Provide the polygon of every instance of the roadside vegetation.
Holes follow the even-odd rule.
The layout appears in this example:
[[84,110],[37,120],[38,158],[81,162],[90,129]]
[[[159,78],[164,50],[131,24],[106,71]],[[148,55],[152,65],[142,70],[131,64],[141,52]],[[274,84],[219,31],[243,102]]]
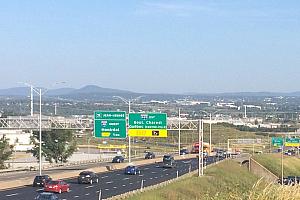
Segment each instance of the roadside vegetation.
[[[74,136],[72,132],[68,130],[54,130],[50,131],[43,131],[42,134],[42,154],[45,159],[51,163],[55,162],[56,163],[63,163],[67,162],[67,159],[72,156],[72,154],[76,151],[77,147],[76,141]],[[31,141],[34,145],[33,149],[30,151],[33,155],[35,157],[39,160],[39,133],[40,132],[37,131],[33,132],[33,136],[31,137]]]
[[269,184],[251,173],[245,168],[242,167],[236,162],[229,160],[209,168],[205,172],[205,176],[200,178],[193,176],[170,184],[164,187],[134,195],[126,199],[131,200],[137,200],[141,199],[146,200],[172,200],[176,199],[185,200],[296,200],[300,199],[300,186],[283,187],[280,185],[271,183]]
[[[281,154],[279,153],[277,154],[265,154],[255,155],[253,158],[269,170],[273,173],[279,177],[281,176]],[[292,156],[285,156],[283,157],[284,169],[284,176],[300,176],[300,160],[298,157]]]
[[5,168],[4,161],[8,160],[12,155],[13,151],[13,146],[11,145],[9,145],[8,139],[3,136],[4,137],[0,138],[0,169],[4,169]]

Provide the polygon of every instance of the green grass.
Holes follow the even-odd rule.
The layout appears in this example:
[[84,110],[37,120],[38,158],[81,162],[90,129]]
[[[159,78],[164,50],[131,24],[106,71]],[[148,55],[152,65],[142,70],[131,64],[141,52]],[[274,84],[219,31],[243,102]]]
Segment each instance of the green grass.
[[[279,177],[281,177],[281,154],[262,154],[258,155],[255,155],[253,158],[269,170],[273,173]],[[292,156],[284,156],[283,160],[284,166],[284,176],[300,176],[300,159],[296,157]]]
[[240,167],[238,163],[229,160],[221,163],[215,166],[208,168],[205,172],[205,176],[200,178],[195,176],[183,179],[177,182],[172,183],[162,188],[150,191],[145,192],[141,194],[128,198],[128,199],[133,200],[175,200],[173,199],[188,200],[196,199],[207,200],[222,199],[226,200],[233,199],[247,199],[254,184],[258,181],[257,177],[250,173],[249,173],[247,169]]

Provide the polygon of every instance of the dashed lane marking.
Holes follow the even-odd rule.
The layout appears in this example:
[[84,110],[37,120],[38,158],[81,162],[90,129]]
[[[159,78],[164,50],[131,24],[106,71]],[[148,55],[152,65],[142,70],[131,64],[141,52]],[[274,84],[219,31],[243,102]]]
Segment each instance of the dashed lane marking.
[[131,178],[123,178],[125,179],[121,179],[124,180],[129,180]]
[[79,198],[79,196],[74,196],[74,198]]
[[108,178],[108,176],[104,176],[100,178],[104,179],[102,178]]
[[15,196],[19,194],[17,193],[12,193],[14,194],[5,195],[8,197]]
[[127,185],[122,185],[124,187]]
[[86,187],[84,188],[86,189],[95,187],[93,186],[88,186]]
[[88,193],[84,195],[86,195],[87,196],[91,194],[89,193]]
[[110,182],[106,182],[106,184],[110,184],[114,182],[112,181],[108,181]]

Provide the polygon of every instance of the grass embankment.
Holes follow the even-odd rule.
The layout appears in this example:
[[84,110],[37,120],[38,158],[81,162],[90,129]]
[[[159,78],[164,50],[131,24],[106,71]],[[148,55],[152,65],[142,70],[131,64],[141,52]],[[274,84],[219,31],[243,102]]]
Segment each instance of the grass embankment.
[[254,176],[253,174],[249,173],[247,169],[240,167],[239,164],[232,161],[226,161],[214,166],[208,168],[205,172],[205,176],[200,178],[195,176],[178,181],[170,184],[165,187],[143,193],[129,198],[131,200],[137,200],[141,199],[146,200],[172,200],[179,199],[183,200],[188,199],[188,200],[197,199],[205,200],[218,199],[247,199],[254,184],[258,181],[258,177]]
[[[262,154],[258,155],[255,155],[253,158],[269,170],[273,173],[279,177],[281,176],[281,154]],[[292,156],[285,156],[283,157],[284,169],[284,176],[300,176],[300,159],[296,157]]]

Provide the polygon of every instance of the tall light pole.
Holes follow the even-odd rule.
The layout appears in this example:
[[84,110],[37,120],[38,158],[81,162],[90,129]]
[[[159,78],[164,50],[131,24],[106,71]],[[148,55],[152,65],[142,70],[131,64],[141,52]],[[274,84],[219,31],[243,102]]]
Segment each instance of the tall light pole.
[[218,110],[212,113],[211,112],[209,113],[205,111],[201,110],[200,111],[207,114],[207,116],[208,114],[210,119],[209,122],[209,149],[211,154],[212,148],[212,115],[213,115],[218,112]]
[[179,107],[179,112],[178,117],[179,122],[178,125],[179,123],[178,136],[178,154],[180,157],[181,143],[181,114],[180,110],[181,111]]
[[[142,97],[143,96],[136,97],[138,98],[130,99],[126,99],[120,96],[113,96],[113,98],[117,98],[121,100],[126,104],[128,105],[128,117],[129,119],[129,115],[131,112],[131,103],[135,101],[136,101]],[[128,129],[127,127],[128,143],[128,162],[131,163],[131,138],[128,133]]]
[[[31,109],[32,116],[33,114],[33,91],[37,93],[39,96],[39,111],[40,109],[39,116],[39,175],[42,175],[42,118],[41,120],[42,116],[42,95],[46,93],[48,90],[47,88],[42,94],[42,90],[40,87],[39,89],[30,84],[22,82],[24,84],[30,87],[31,89],[31,105],[32,105]],[[60,83],[64,83],[66,82],[62,82]],[[57,84],[59,83],[54,83]]]

